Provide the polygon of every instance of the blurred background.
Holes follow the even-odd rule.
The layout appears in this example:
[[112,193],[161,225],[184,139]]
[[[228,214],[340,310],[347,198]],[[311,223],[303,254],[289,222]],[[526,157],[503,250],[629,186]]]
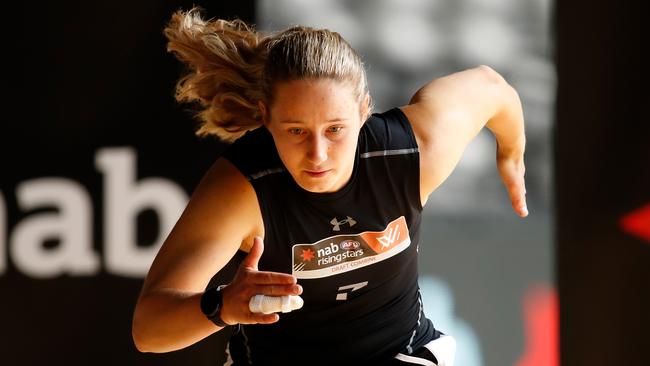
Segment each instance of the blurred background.
[[[218,333],[182,350],[161,354],[139,354],[131,338],[131,317],[143,280],[156,253],[204,172],[225,148],[216,139],[198,139],[188,106],[175,103],[172,92],[183,67],[167,50],[162,30],[174,10],[201,5],[207,18],[240,18],[269,33],[296,24],[328,28],[340,32],[364,58],[377,113],[406,104],[417,89],[432,79],[485,63],[496,70],[519,92],[524,108],[527,135],[526,176],[529,216],[522,220],[515,215],[496,169],[494,137],[485,129],[471,142],[451,177],[431,195],[424,211],[420,249],[420,279],[425,311],[436,327],[458,339],[458,366],[650,365],[650,315],[650,133],[645,109],[650,103],[647,67],[641,54],[647,47],[647,27],[640,26],[645,4],[605,0],[556,3],[551,0],[393,0],[270,0],[227,2],[152,1],[91,3],[67,1],[21,7],[16,68],[7,70],[9,98],[0,130],[0,325],[0,365],[73,364],[222,365],[228,331]],[[216,276],[227,279],[234,267],[230,266]]]

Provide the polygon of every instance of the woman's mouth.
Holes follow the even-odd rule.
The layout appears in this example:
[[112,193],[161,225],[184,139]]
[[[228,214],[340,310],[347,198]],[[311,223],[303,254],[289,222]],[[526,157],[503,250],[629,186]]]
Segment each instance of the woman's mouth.
[[324,176],[331,170],[326,170],[312,171],[306,170],[305,172],[311,177],[315,178],[319,178]]

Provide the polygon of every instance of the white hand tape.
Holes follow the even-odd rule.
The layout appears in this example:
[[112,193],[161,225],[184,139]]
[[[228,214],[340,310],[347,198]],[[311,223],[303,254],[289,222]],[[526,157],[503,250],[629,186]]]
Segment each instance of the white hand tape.
[[291,300],[289,296],[282,296],[281,299],[282,299],[281,308],[283,313],[286,313],[292,311]]
[[254,295],[249,302],[249,308],[251,312],[268,314],[278,312],[286,313],[295,310],[299,309],[303,306],[304,302],[300,296],[292,295],[280,296],[282,297],[259,295]]

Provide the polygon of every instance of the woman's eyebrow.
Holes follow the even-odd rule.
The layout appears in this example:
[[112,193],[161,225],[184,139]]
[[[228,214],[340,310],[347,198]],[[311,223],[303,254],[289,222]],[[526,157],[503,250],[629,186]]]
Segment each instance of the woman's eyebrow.
[[[280,123],[302,123],[304,122],[300,120],[288,119],[283,119],[285,120],[281,120]],[[346,118],[334,118],[326,121],[327,123],[336,122],[340,122],[345,121],[348,119]]]

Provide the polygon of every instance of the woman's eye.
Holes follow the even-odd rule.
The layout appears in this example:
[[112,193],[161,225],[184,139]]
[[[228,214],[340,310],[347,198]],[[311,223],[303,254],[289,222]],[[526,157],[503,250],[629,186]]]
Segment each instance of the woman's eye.
[[303,130],[304,129],[298,128],[291,128],[288,130],[290,134],[294,135],[298,135],[302,134]]
[[337,133],[341,131],[343,127],[341,126],[333,126],[329,128],[328,127],[328,132],[335,133]]

